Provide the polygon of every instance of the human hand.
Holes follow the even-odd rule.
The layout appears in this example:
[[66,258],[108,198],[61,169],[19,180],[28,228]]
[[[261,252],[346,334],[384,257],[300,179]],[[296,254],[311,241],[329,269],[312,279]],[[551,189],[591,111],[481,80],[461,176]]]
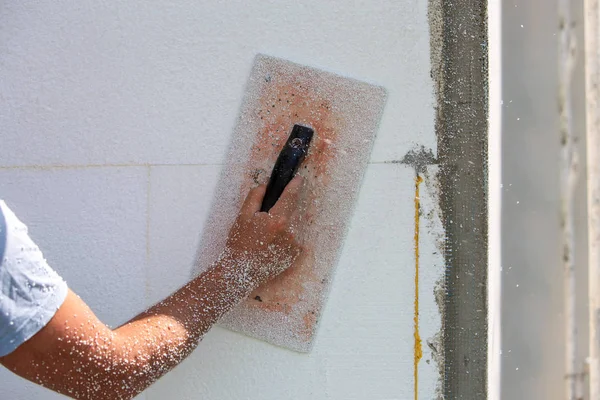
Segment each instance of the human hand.
[[269,212],[259,212],[266,189],[266,185],[261,185],[250,190],[238,216],[230,231],[226,246],[226,254],[238,266],[245,265],[254,283],[258,285],[276,276],[292,265],[302,250],[298,233],[301,216],[300,192],[303,185],[303,178],[296,176],[286,187],[279,199]]

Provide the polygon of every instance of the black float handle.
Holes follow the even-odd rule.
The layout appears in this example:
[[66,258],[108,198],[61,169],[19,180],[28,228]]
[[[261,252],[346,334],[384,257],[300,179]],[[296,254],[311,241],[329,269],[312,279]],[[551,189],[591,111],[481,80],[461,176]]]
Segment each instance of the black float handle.
[[308,151],[308,148],[314,133],[314,129],[299,125],[294,125],[291,133],[277,159],[272,172],[261,207],[261,212],[268,212],[275,204],[281,195],[286,186],[293,178]]

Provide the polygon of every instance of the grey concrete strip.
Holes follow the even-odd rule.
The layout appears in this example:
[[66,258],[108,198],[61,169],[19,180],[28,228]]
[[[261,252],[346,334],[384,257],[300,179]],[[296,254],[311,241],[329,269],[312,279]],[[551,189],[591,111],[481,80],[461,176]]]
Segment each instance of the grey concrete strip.
[[449,399],[482,399],[486,397],[487,363],[487,312],[486,308],[487,258],[487,33],[486,0],[457,0],[453,2],[430,0],[430,10],[432,75],[437,93],[436,129],[438,140],[439,179],[441,190],[441,206],[446,237],[446,270],[444,313],[444,398]]

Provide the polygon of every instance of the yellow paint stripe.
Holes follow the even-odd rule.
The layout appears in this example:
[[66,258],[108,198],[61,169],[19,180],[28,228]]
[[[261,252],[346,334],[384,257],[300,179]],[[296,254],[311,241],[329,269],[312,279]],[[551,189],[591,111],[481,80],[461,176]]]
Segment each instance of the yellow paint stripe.
[[415,289],[414,312],[414,399],[418,400],[418,364],[422,356],[421,338],[419,332],[419,225],[420,219],[419,212],[420,206],[419,187],[423,180],[417,172],[415,180],[415,194],[414,205],[415,209],[414,222],[414,231],[415,277]]

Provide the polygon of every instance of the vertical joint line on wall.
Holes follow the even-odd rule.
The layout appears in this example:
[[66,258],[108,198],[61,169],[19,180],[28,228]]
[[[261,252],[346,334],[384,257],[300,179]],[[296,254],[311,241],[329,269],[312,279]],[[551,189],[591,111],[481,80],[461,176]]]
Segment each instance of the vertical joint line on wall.
[[418,400],[418,366],[419,362],[422,357],[422,351],[421,340],[419,332],[419,234],[420,212],[420,201],[419,188],[423,180],[417,170],[415,177],[415,189],[414,206],[415,210],[414,219],[414,245],[415,267],[415,276],[414,281],[415,285],[414,312],[414,399]]
[[[150,257],[150,210],[151,188],[151,165],[146,165],[147,180],[146,189],[146,220],[145,245],[146,253],[145,251],[146,259],[146,265],[150,264],[149,263]],[[148,295],[149,289],[149,281],[147,278],[145,284],[146,295]]]

